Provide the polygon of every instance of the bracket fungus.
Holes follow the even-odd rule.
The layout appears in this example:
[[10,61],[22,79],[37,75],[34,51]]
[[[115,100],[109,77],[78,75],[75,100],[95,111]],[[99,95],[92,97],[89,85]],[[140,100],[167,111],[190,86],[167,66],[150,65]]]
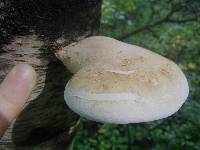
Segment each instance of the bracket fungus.
[[124,43],[108,37],[98,36],[93,36],[80,41],[76,43],[72,43],[56,53],[56,55],[74,75],[67,84],[65,90],[64,95],[67,105],[74,111],[80,115],[87,118],[98,122],[124,124],[129,123],[135,123],[151,121],[167,117],[175,113],[183,104],[187,98],[189,91],[189,89],[186,77],[176,64],[166,58],[146,49],[137,46]]

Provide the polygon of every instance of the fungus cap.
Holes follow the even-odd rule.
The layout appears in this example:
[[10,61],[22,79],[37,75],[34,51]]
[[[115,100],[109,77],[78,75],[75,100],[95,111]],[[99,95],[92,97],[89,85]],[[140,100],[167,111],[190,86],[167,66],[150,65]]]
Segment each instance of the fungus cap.
[[[153,52],[133,45],[126,44],[110,38],[104,37],[92,37],[77,43],[72,49],[66,48],[65,53],[67,52],[70,57],[74,55],[73,52],[79,53],[75,58],[84,56],[85,58],[81,58],[75,62],[71,62],[61,59],[67,67],[73,68],[71,64],[75,64],[76,72],[72,69],[75,73],[71,80],[67,83],[64,95],[67,105],[74,111],[80,115],[89,119],[94,120],[99,122],[123,124],[130,123],[135,123],[151,121],[167,117],[178,111],[185,101],[189,92],[188,84],[184,74],[175,63]],[[91,55],[98,51],[99,57]],[[87,59],[84,53],[85,51],[88,55]],[[109,55],[104,55],[107,50]],[[67,57],[61,56],[59,58],[65,58]],[[89,46],[92,40],[91,47]],[[97,47],[94,46],[96,43]]]

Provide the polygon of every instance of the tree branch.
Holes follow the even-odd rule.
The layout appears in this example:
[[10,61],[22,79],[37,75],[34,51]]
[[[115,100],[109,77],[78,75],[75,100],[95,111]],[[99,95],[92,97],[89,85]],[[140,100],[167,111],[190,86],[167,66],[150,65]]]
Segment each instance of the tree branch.
[[183,9],[188,5],[189,1],[188,1],[183,4],[178,4],[174,5],[170,12],[164,17],[158,20],[153,23],[149,23],[132,31],[125,33],[124,34],[117,37],[118,40],[122,40],[122,41],[130,37],[131,37],[131,36],[144,31],[149,30],[154,27],[162,24],[163,23],[167,22],[174,23],[184,23],[194,21],[198,21],[198,19],[200,15],[196,15],[196,13],[193,18],[191,18],[180,20],[170,19],[170,17],[172,17],[174,13],[179,11]]
[[198,21],[198,18],[194,17],[195,18],[191,18],[180,20],[168,19],[167,22],[174,23],[178,23],[179,24],[189,22]]
[[161,24],[167,20],[168,20],[168,18],[172,15],[171,12],[167,15],[165,15],[167,16],[159,20],[152,24],[148,24],[144,26],[134,30],[130,32],[126,33],[122,35],[117,38],[119,40],[123,40],[128,38],[133,35],[143,31],[148,30],[148,29],[156,26]]

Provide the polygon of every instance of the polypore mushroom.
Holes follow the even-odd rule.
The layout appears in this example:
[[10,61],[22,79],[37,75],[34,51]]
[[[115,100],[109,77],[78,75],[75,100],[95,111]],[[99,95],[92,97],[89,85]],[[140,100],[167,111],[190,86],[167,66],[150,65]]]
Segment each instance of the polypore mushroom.
[[64,95],[66,103],[73,111],[86,118],[100,122],[124,124],[129,123],[134,123],[151,121],[167,117],[176,112],[183,104],[188,96],[189,90],[187,81],[183,73],[175,63],[153,52],[137,46],[124,43],[111,38],[100,36],[94,36],[77,42],[65,47],[56,54],[58,57],[64,64],[74,75],[71,80],[67,83]]

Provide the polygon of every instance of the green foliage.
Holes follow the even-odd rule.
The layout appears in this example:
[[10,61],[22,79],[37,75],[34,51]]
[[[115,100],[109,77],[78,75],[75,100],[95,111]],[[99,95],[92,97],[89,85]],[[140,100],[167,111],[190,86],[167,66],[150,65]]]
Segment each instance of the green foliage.
[[[191,150],[200,150],[200,67],[200,25],[199,16],[200,2],[197,0],[187,1],[189,0],[176,0],[172,1],[168,0],[161,1],[151,0],[105,0],[102,9],[102,21],[100,34],[120,39],[120,40],[147,48],[173,60],[183,69],[188,79],[190,86],[190,94],[188,100],[181,109],[174,115],[166,119],[146,123],[134,124],[130,125],[130,135],[129,140],[131,140],[132,145],[131,149],[138,150],[148,149],[155,150],[178,150],[182,149]],[[100,125],[83,119],[81,128],[76,137],[75,150],[126,150],[128,147],[128,130],[126,125]],[[144,28],[137,32],[132,32],[141,28]]]

